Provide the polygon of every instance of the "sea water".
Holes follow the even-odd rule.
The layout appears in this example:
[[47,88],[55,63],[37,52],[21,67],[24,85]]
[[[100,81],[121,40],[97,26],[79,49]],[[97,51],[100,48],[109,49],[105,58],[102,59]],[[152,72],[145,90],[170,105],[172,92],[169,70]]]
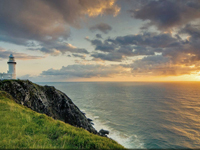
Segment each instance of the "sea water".
[[104,129],[110,131],[109,137],[115,140],[127,148],[135,148],[133,149],[144,148],[174,149],[181,148],[200,148],[200,82],[185,82],[159,83],[137,82],[62,82],[56,83],[51,82],[47,83],[38,83],[41,85],[46,85],[53,86],[67,94],[80,109],[87,114],[85,115],[93,120],[94,126],[97,130]]

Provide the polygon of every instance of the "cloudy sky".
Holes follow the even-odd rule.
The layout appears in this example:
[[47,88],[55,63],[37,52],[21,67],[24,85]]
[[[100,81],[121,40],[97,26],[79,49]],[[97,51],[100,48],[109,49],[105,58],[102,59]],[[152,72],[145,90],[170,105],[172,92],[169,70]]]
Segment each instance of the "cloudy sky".
[[97,0],[0,0],[0,72],[7,72],[7,65],[8,57],[11,53],[15,56],[17,63],[17,77],[23,79],[29,79],[33,81],[118,81],[200,81],[200,0]]

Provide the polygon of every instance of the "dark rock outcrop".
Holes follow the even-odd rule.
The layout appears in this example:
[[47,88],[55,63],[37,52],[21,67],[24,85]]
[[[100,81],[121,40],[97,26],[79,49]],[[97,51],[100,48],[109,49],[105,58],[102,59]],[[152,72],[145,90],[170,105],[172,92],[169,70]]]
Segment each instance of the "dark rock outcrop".
[[43,113],[54,118],[55,119],[61,120],[74,126],[81,127],[89,131],[89,132],[97,134],[97,131],[95,130],[91,124],[91,121],[87,119],[87,118],[72,101],[66,94],[56,89],[52,86],[40,86],[31,82],[28,80],[3,80],[5,81],[0,81],[0,90],[6,91],[7,92],[12,95],[16,102],[23,105],[28,107],[37,112],[42,113]]
[[88,118],[86,119],[90,122],[94,121],[92,119]]
[[105,135],[110,133],[109,132],[108,130],[101,129],[99,132],[101,136],[107,136]]

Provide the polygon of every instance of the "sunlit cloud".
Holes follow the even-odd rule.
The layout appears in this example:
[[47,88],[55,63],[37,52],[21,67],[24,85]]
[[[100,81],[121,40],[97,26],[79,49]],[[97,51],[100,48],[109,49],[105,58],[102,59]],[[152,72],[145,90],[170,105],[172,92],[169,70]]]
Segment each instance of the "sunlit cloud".
[[[33,0],[25,1],[19,0],[11,1],[0,1],[0,14],[2,14],[0,18],[0,41],[26,46],[28,46],[30,50],[39,50],[44,53],[46,52],[51,53],[56,56],[59,50],[63,55],[63,48],[59,49],[58,47],[62,47],[66,41],[70,36],[70,27],[80,28],[80,21],[87,17],[96,17],[99,15],[111,15],[115,16],[119,13],[120,9],[115,3],[115,0],[108,1],[106,0],[97,0],[93,1],[89,0],[55,0],[39,0],[37,1]],[[37,42],[41,48],[35,48],[33,44],[30,48],[30,42]],[[78,48],[74,48],[75,52]],[[56,51],[52,50],[56,48]]]

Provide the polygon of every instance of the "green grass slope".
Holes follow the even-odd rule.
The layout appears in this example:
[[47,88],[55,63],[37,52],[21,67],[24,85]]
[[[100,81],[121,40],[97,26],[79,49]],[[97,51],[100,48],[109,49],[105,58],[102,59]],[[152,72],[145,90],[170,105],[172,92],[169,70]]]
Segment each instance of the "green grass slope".
[[35,112],[30,109],[18,104],[13,101],[11,96],[5,92],[0,91],[0,149],[11,148],[53,148],[85,149],[123,149],[124,147],[120,145],[116,142],[108,138],[92,134],[85,130],[81,128],[77,128],[61,121],[52,119],[52,118],[40,113]]

